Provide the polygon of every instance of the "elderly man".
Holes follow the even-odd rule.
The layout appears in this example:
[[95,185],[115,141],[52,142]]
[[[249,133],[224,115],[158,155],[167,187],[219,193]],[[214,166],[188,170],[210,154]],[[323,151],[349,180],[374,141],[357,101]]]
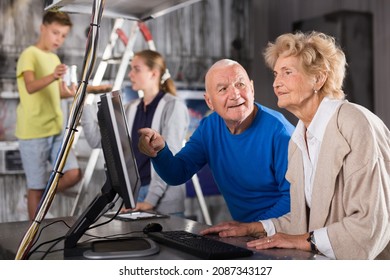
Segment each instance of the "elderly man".
[[172,185],[182,184],[188,180],[205,165],[209,164],[216,183],[226,202],[233,219],[242,222],[258,221],[262,219],[281,216],[290,211],[289,183],[284,179],[287,166],[287,157],[288,143],[294,127],[287,121],[281,113],[274,111],[259,104],[254,101],[254,86],[246,71],[239,63],[224,58],[211,66],[206,75],[205,81],[206,91],[204,97],[209,108],[214,112],[202,120],[200,124],[184,147],[176,155],[172,154],[162,136],[152,129],[144,128],[140,130],[139,148],[141,152],[151,157],[155,170],[166,182]]

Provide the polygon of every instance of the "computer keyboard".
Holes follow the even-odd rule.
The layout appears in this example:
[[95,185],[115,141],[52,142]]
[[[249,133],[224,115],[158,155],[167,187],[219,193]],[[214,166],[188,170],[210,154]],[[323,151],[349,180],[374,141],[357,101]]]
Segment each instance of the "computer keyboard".
[[220,241],[203,236],[184,231],[163,231],[161,232],[149,232],[148,236],[158,242],[168,245],[169,247],[177,249],[196,256],[203,259],[231,259],[251,256],[254,253],[250,250]]

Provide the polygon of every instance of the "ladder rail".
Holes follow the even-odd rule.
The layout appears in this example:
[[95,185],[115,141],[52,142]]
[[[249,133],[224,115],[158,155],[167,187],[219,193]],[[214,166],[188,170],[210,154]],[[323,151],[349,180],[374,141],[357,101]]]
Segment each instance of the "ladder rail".
[[[119,90],[121,87],[130,61],[134,54],[133,50],[137,36],[140,30],[150,50],[156,50],[156,48],[149,30],[145,24],[141,21],[134,23],[131,29],[129,38],[126,38],[126,36],[121,30],[124,20],[121,18],[115,20],[115,23],[112,32],[111,32],[109,44],[107,45],[93,80],[93,85],[99,85],[101,82],[108,65],[108,59],[112,56],[112,52],[119,37],[126,46],[121,61],[112,90]],[[79,190],[76,196],[74,204],[71,212],[71,216],[75,215],[79,209],[81,204],[81,197],[85,192],[92,178],[99,156],[101,153],[101,149],[93,149],[89,158],[82,181],[80,183]],[[197,174],[193,174],[192,180],[201,211],[206,224],[212,225],[212,223],[208,209],[200,183]],[[90,94],[88,95],[86,100],[86,104],[92,104],[96,95]]]
[[[106,70],[108,65],[108,60],[112,55],[113,50],[116,44],[118,37],[118,35],[116,31],[122,27],[124,22],[124,18],[119,18],[115,20],[112,32],[111,31],[109,42],[105,49],[103,53],[102,58],[99,64],[93,79],[92,84],[93,86],[99,85],[102,81]],[[78,142],[79,138],[82,131],[82,126],[78,126],[78,132],[75,136],[73,143],[74,148]],[[85,101],[85,104],[93,104],[95,98],[95,94],[88,94]]]
[[113,90],[120,90],[130,61],[134,53],[133,54],[133,49],[135,44],[136,38],[138,34],[139,28],[137,23],[135,23],[132,28],[131,31],[130,36],[123,55],[121,61],[119,68],[117,72],[115,81],[113,86]]
[[[81,201],[82,196],[86,191],[91,181],[93,173],[95,169],[99,156],[101,152],[101,149],[93,149],[89,157],[83,177],[78,187],[79,187],[71,211],[70,215],[73,216],[77,214],[81,205],[82,199]],[[106,47],[103,53],[102,59],[98,66],[97,70],[93,79],[93,85],[99,85],[103,78],[108,65],[108,60],[112,55],[115,46],[119,38],[117,30],[123,26],[124,20],[125,19],[119,18],[115,20],[113,29],[110,35],[109,43]],[[86,99],[85,104],[93,104],[95,98],[95,94],[89,94]],[[135,42],[137,33],[133,32],[130,37],[129,42],[133,47]],[[124,73],[121,81],[116,79],[116,86],[120,87],[122,83],[124,78]],[[79,131],[78,135],[80,135],[82,131],[82,126],[79,126]],[[128,59],[126,67],[127,69],[128,62],[130,59],[127,53],[127,57],[125,59]],[[121,62],[124,64],[124,56]],[[136,21],[133,26],[137,27]],[[130,56],[133,51],[129,50]]]
[[115,21],[113,29],[110,35],[109,43],[106,47],[103,53],[101,62],[99,64],[94,77],[93,80],[92,85],[99,85],[103,79],[105,71],[106,71],[108,64],[108,60],[112,57],[112,53],[117,41],[119,36],[118,35],[117,30],[121,28],[123,26],[124,20],[123,18],[119,18],[115,20]]

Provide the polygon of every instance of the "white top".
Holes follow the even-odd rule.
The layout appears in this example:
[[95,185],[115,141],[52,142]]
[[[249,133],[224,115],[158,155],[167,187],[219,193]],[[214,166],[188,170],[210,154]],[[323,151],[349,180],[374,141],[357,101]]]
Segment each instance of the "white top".
[[[315,177],[318,158],[324,134],[328,123],[331,118],[343,101],[341,100],[335,100],[325,97],[321,103],[315,115],[308,128],[306,129],[302,121],[300,119],[290,140],[295,142],[302,153],[305,179],[305,193],[306,203],[309,208],[311,207],[311,201],[314,177]],[[335,256],[329,240],[326,227],[314,231],[314,236],[318,250],[323,254],[331,259],[335,259]],[[268,236],[275,234],[275,229],[271,220],[261,221]],[[306,134],[307,144],[305,139]]]

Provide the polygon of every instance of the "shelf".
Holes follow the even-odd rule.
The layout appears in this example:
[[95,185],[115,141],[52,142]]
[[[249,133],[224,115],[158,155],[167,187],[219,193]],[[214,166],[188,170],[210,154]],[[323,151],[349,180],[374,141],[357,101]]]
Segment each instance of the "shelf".
[[[203,0],[106,0],[103,12],[103,17],[118,18],[123,18],[131,20],[140,20],[144,21],[164,15],[175,10],[180,9]],[[93,0],[53,0],[51,3],[46,5],[45,10],[54,9],[65,12],[87,14],[91,14],[92,10]]]
[[1,91],[0,94],[0,99],[19,99],[19,94],[18,92],[8,91]]

